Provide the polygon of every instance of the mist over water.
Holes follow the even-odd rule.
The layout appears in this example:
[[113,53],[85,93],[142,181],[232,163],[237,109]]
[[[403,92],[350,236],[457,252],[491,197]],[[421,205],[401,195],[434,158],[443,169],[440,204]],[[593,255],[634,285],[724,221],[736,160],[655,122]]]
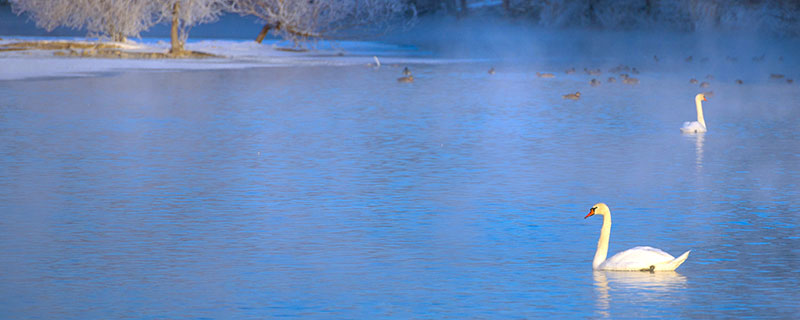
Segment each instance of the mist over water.
[[[559,29],[479,18],[421,22],[407,34],[389,34],[385,42],[414,45],[432,64],[401,56],[379,68],[363,66],[276,67],[209,71],[122,71],[84,77],[0,82],[0,293],[0,314],[10,318],[317,318],[727,318],[786,319],[800,312],[796,292],[800,284],[800,210],[800,84],[785,79],[800,80],[797,41],[736,32],[613,31],[588,28]],[[608,202],[614,217],[609,255],[639,245],[654,246],[674,255],[693,250],[677,273],[597,272],[590,270],[602,219],[583,219],[593,203]],[[704,106],[708,133],[685,135],[678,130],[683,122],[696,120],[694,94],[713,90]],[[625,85],[612,69],[622,64],[639,69],[637,85]],[[397,83],[405,65],[415,74],[414,83]],[[583,93],[577,102],[561,98],[576,91]],[[711,83],[707,89],[688,82],[690,78]],[[536,72],[553,72],[555,78],[538,78]],[[582,69],[601,69],[601,75],[587,75]],[[598,87],[588,84],[593,77],[603,81]]]

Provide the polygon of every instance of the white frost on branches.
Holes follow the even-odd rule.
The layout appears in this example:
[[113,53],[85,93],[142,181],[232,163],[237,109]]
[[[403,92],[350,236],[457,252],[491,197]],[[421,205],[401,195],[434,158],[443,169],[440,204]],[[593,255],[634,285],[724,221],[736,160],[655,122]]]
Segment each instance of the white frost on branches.
[[233,10],[243,15],[252,15],[264,21],[283,38],[293,40],[297,42],[312,39],[345,37],[348,33],[355,34],[355,29],[359,27],[373,31],[384,30],[393,25],[401,25],[413,19],[416,15],[414,8],[405,1],[396,0],[271,0],[236,0]]
[[231,1],[223,0],[149,0],[153,3],[154,9],[154,13],[157,23],[172,23],[173,17],[173,10],[177,2],[178,6],[177,17],[178,20],[179,40],[184,43],[188,37],[188,32],[191,27],[200,24],[208,23],[216,21],[223,12],[230,9]]
[[13,8],[17,14],[25,12],[30,14],[36,25],[49,31],[61,26],[77,29],[86,29],[89,33],[109,36],[118,41],[128,37],[135,37],[154,24],[152,13],[153,7],[151,1],[145,0],[10,0]]

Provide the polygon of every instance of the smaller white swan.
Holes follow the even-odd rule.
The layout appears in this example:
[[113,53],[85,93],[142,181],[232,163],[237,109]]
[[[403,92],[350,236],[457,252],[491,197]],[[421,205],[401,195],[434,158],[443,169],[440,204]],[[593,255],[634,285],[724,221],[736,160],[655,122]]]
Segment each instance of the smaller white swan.
[[691,250],[687,251],[677,258],[659,249],[645,246],[639,246],[619,253],[606,260],[610,235],[611,223],[610,211],[606,204],[602,203],[597,203],[590,210],[585,219],[591,216],[599,214],[603,216],[603,223],[596,253],[593,262],[593,270],[621,271],[673,271],[687,259]]
[[704,120],[702,106],[702,101],[707,101],[703,93],[701,93],[696,95],[695,99],[697,115],[697,121],[685,122],[681,128],[682,133],[692,133],[705,132],[707,131],[706,124]]

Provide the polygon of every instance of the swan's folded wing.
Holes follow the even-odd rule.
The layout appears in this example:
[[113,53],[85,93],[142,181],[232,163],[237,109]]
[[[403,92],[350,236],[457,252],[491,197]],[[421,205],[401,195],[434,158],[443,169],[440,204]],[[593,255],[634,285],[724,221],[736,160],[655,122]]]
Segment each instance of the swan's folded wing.
[[638,246],[625,251],[619,252],[601,264],[600,269],[609,270],[637,270],[646,269],[653,265],[661,264],[675,259],[673,256],[659,249],[647,246]]
[[692,121],[694,122],[684,122],[683,126],[681,127],[681,131],[686,132],[704,132],[706,131],[704,126],[698,122],[696,121]]

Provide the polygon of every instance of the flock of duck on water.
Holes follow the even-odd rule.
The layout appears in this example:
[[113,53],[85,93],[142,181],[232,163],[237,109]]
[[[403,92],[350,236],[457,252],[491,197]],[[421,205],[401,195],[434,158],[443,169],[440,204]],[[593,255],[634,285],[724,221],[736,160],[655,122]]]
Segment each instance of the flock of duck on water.
[[[594,270],[613,271],[674,271],[687,259],[691,250],[686,251],[677,258],[659,249],[647,246],[638,246],[615,254],[611,258],[607,258],[611,224],[611,217],[610,210],[605,203],[596,203],[584,218],[596,215],[604,216],[597,248],[592,265]],[[695,95],[695,103],[698,121],[685,122],[680,129],[683,133],[700,133],[708,131],[703,116],[702,101],[707,101],[706,96],[712,96],[714,91],[708,91]],[[620,65],[610,69],[608,73],[617,74],[623,84],[634,85],[639,84],[639,79],[628,74],[639,74],[638,68]],[[590,86],[599,86],[602,82],[596,78],[602,74],[601,70],[584,68],[584,72],[589,75],[596,76],[589,81]],[[396,80],[402,83],[410,83],[415,80],[409,68],[405,67],[402,72],[403,76]],[[707,81],[699,82],[696,78],[691,78],[688,83],[698,85],[702,90],[711,86]],[[563,99],[579,100],[581,96],[580,91],[563,95]],[[536,72],[538,78],[555,78],[556,74]],[[781,74],[771,74],[770,79],[782,80],[786,77]],[[565,70],[566,75],[576,73],[575,67]],[[606,79],[606,83],[613,83],[618,80],[612,76]],[[495,74],[497,70],[493,67],[487,71],[491,75]],[[763,61],[764,56],[754,57],[754,61]],[[710,81],[714,79],[713,75],[709,74],[704,78]],[[741,79],[736,79],[735,83],[740,85],[744,83]],[[684,60],[690,63],[694,57],[690,56]],[[786,78],[786,83],[793,84],[793,79]],[[654,55],[654,61],[659,62],[658,57]],[[726,57],[730,61],[736,61],[731,57]],[[380,64],[376,58],[376,63]]]

